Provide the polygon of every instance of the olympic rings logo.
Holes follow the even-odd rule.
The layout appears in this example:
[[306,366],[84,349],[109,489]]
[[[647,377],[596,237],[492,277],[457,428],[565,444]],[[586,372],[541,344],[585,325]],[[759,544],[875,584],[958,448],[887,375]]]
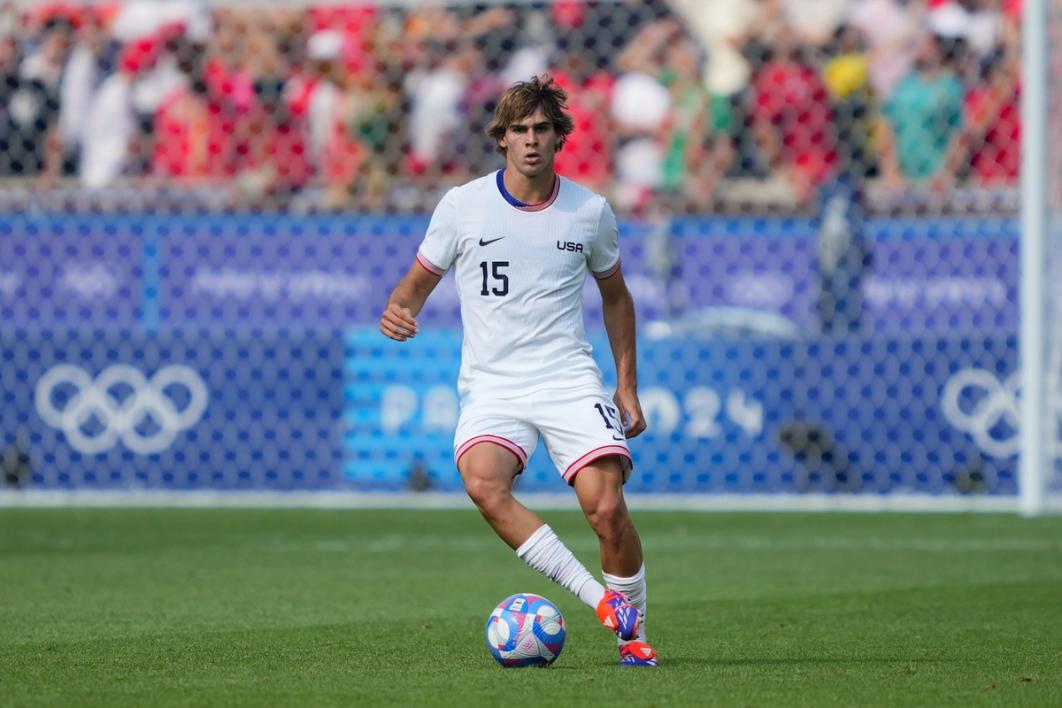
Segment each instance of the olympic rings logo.
[[[50,368],[38,381],[35,391],[35,404],[41,420],[63,432],[69,444],[80,453],[88,455],[106,452],[120,441],[132,452],[143,455],[159,453],[169,447],[181,431],[197,423],[205,411],[208,401],[208,391],[205,383],[196,371],[184,365],[172,365],[161,368],[149,380],[140,370],[125,364],[113,365],[103,370],[94,380],[86,371],[75,365],[61,364]],[[166,390],[176,386],[187,390],[188,400],[182,410],[178,409]],[[56,405],[56,394],[62,389],[73,390],[61,407]],[[94,418],[101,430],[90,432],[85,428]],[[114,394],[123,387],[132,391],[122,399]]]
[[[982,369],[968,368],[958,372],[949,379],[942,390],[941,406],[945,419],[956,428],[970,435],[981,450],[992,457],[1007,458],[1019,453],[1021,444],[1020,435],[1020,372],[1015,372],[1001,382],[993,373]],[[1055,413],[1051,420],[1056,420],[1061,411],[1062,399],[1056,396],[1048,405]],[[1062,455],[1062,442],[1054,440],[1052,450],[1054,456]]]

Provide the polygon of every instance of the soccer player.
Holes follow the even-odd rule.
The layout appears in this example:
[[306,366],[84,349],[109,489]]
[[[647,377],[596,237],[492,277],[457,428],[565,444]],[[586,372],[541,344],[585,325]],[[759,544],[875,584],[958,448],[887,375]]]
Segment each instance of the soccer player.
[[[626,439],[639,435],[647,426],[637,397],[634,306],[621,271],[615,216],[604,198],[555,173],[553,161],[573,128],[564,93],[548,76],[514,84],[500,99],[487,132],[505,158],[505,168],[450,190],[438,204],[414,263],[392,292],[380,323],[381,333],[401,343],[418,333],[417,313],[447,270],[454,268],[465,334],[459,380],[461,411],[454,442],[454,457],[469,496],[491,527],[526,563],[578,596],[618,638],[621,665],[655,666],[657,657],[645,638],[646,584],[641,541],[626,508],[622,488],[633,467]],[[586,518],[598,537],[605,588],[592,576],[543,520],[513,497],[513,485],[535,449],[540,435],[564,480],[573,487]],[[581,302],[586,273],[593,273],[602,297],[604,320],[617,370],[618,388],[609,398],[585,336]]]

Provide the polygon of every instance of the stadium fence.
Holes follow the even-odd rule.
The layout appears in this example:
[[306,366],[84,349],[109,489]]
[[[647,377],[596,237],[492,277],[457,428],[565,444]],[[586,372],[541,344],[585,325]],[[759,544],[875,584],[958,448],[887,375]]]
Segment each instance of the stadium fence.
[[[577,130],[558,157],[558,171],[607,195],[619,215],[624,271],[638,308],[640,391],[650,430],[631,444],[638,472],[628,485],[634,505],[684,508],[1021,509],[1029,513],[1062,507],[1062,341],[1058,324],[1062,191],[1057,144],[1025,134],[1044,176],[1019,187],[1024,102],[1057,129],[1060,67],[1054,52],[1023,50],[1022,3],[924,2],[647,2],[556,0],[551,2],[252,5],[236,3],[33,3],[8,6],[0,18],[5,95],[0,114],[0,455],[4,472],[0,504],[282,504],[356,506],[465,504],[452,456],[461,319],[451,275],[432,294],[418,339],[400,346],[379,336],[375,324],[391,287],[411,263],[431,210],[445,189],[502,166],[483,130],[499,94],[514,80],[549,72],[568,92]],[[518,490],[545,504],[575,504],[541,450],[518,481]],[[588,284],[584,305],[592,343],[607,380],[613,375],[596,290]],[[1048,47],[1058,43],[1060,5],[1027,0],[1029,17],[1041,10]],[[1041,62],[1047,93],[1037,98],[1032,62]],[[1045,270],[1039,286],[1027,273],[1036,262]],[[1038,340],[1043,361],[1025,358]]]

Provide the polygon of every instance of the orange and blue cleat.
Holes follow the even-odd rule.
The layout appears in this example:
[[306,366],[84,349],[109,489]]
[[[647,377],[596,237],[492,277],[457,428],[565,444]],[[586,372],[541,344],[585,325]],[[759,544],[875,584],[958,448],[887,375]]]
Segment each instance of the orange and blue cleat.
[[604,626],[611,630],[622,640],[631,640],[636,634],[639,622],[639,613],[637,608],[631,604],[623,593],[608,588],[602,600],[597,604],[597,615]]
[[644,642],[636,641],[631,641],[620,646],[620,666],[657,666],[656,654],[650,645]]

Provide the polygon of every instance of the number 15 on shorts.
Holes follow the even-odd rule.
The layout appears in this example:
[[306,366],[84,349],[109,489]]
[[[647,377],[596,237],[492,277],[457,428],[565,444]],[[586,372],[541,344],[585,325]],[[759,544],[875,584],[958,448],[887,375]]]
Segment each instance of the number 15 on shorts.
[[619,418],[617,409],[611,406],[595,403],[594,407],[600,415],[607,429],[612,431],[613,440],[625,440],[624,427]]

